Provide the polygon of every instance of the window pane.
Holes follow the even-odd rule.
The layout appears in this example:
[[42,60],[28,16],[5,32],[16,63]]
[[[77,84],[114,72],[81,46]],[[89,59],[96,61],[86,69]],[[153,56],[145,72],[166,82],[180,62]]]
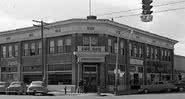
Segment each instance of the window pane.
[[55,43],[54,45],[54,40],[51,40],[50,43],[49,53],[54,53],[54,52],[55,48],[54,50]]
[[13,55],[12,50],[12,46],[10,45],[8,49],[9,57],[12,57]]
[[28,44],[26,44],[28,43],[24,44],[24,56],[28,56],[29,51],[28,50]]
[[18,45],[15,45],[14,48],[14,52],[15,52],[14,56],[18,56]]
[[6,46],[3,46],[3,56],[5,59],[6,55]]
[[57,44],[59,44],[56,46],[63,46],[63,40],[60,39],[60,41],[59,39]]
[[91,45],[98,45],[98,39],[95,37],[91,37]]
[[83,45],[90,45],[90,38],[88,37],[83,37]]
[[67,39],[66,40],[66,45],[71,45],[71,39],[69,38]]
[[31,48],[30,55],[32,55],[30,56],[35,55],[35,43],[31,43]]

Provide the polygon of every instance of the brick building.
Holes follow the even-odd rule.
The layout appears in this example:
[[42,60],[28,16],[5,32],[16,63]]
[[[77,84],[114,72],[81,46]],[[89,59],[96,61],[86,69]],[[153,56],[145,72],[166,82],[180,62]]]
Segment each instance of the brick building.
[[[51,23],[51,24],[46,26],[50,30],[44,30],[44,66],[41,63],[42,50],[41,33],[40,28],[34,27],[22,28],[8,31],[0,32],[0,42],[1,52],[0,59],[0,79],[3,81],[8,81],[21,80],[27,83],[29,83],[34,80],[43,80],[43,75],[45,72],[48,85],[69,84],[67,85],[78,85],[77,82],[84,78],[87,81],[89,89],[87,90],[94,92],[99,85],[104,91],[109,91],[113,90],[115,79],[114,71],[116,62],[116,54],[118,48],[118,67],[121,74],[118,78],[118,82],[119,90],[123,90],[133,88],[136,86],[146,84],[150,84],[154,81],[163,80],[168,80],[172,79],[173,68],[174,46],[178,41],[164,37],[122,24],[105,19],[87,18],[89,19],[73,19]],[[117,46],[117,37],[119,37],[119,46]]]

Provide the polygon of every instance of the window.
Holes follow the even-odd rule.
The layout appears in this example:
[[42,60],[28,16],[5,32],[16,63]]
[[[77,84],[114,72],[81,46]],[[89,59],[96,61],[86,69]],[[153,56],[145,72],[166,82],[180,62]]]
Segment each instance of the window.
[[18,45],[14,45],[14,55],[15,57],[18,56]]
[[6,46],[4,46],[2,47],[3,51],[3,55],[2,53],[3,58],[6,58],[7,53],[6,52]]
[[151,59],[154,59],[154,48],[151,47]]
[[9,45],[8,48],[8,56],[11,57],[13,56],[12,47],[12,45]]
[[158,49],[155,49],[155,59],[158,59]]
[[118,53],[118,45],[116,41],[114,44],[114,53]]
[[88,37],[83,37],[83,45],[86,46],[90,45],[90,38]]
[[64,52],[63,40],[61,39],[60,38],[57,42],[57,52],[60,53]]
[[137,47],[135,43],[133,47],[134,51],[134,55],[133,56],[137,57]]
[[36,55],[35,44],[36,43],[31,43],[30,55],[32,55],[30,56]]
[[40,40],[38,43],[38,54],[39,56],[42,52],[42,44]]
[[91,38],[91,42],[90,42],[92,46],[94,46],[98,45],[98,39],[95,37],[91,37],[90,40]]
[[51,54],[55,53],[55,44],[54,40],[50,40],[50,41],[49,45],[50,43],[49,48],[49,53]]
[[92,37],[90,36],[86,37],[88,36],[84,37],[83,38],[83,45],[86,46],[91,46],[89,45],[94,46],[98,45],[98,41],[97,37]]
[[133,48],[132,43],[129,43],[129,46],[130,56],[133,56]]
[[146,51],[147,57],[148,58],[150,58],[149,47],[147,45],[146,49],[147,53]]
[[108,52],[113,52],[112,49],[112,40],[110,39],[108,39]]
[[72,74],[70,73],[63,73],[59,74],[49,74],[48,77],[48,84],[53,85],[58,85],[59,84],[64,85],[68,85],[72,84]]
[[72,51],[71,48],[71,38],[67,38],[66,40],[65,38],[65,49],[66,47],[65,51],[67,52],[71,52]]
[[24,45],[24,56],[28,56],[29,55],[28,44],[26,42]]
[[124,41],[121,41],[120,44],[120,54],[123,55],[124,55]]

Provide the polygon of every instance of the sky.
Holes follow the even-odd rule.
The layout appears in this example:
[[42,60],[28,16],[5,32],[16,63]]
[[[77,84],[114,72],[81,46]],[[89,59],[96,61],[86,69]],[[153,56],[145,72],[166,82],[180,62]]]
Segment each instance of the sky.
[[[154,12],[164,11],[164,10],[180,8],[185,7],[185,0],[153,0],[152,6],[155,6],[151,9],[154,11],[153,16],[153,21],[149,22],[142,22],[139,15],[135,15],[134,14],[139,14],[143,11],[140,8],[142,7],[142,0],[91,0],[91,15],[96,15],[98,19],[109,19],[114,18],[114,21],[144,30],[152,33],[170,38],[179,41],[175,46],[175,51],[174,49],[175,54],[185,56],[185,9],[169,11],[157,13]],[[3,31],[31,26],[35,23],[31,20],[43,20],[46,22],[52,22],[65,20],[73,18],[86,18],[89,14],[89,0],[0,0],[0,31]],[[127,12],[115,13],[111,12],[117,12],[130,10],[131,9],[138,9],[140,10],[132,10]],[[181,3],[169,4],[175,2],[179,2]],[[113,18],[119,16],[123,16],[125,17]],[[161,4],[166,6],[156,6]],[[113,14],[105,15],[108,13],[112,13]],[[135,16],[128,16],[130,15],[134,15]]]

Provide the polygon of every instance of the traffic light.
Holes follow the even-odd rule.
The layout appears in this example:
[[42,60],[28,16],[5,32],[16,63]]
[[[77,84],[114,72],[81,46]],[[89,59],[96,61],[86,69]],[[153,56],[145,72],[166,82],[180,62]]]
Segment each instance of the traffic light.
[[154,1],[152,0],[142,0],[142,5],[143,3],[142,7],[143,11],[142,12],[143,15],[152,14],[154,12],[150,10],[152,9],[150,8],[154,7],[150,4]]

